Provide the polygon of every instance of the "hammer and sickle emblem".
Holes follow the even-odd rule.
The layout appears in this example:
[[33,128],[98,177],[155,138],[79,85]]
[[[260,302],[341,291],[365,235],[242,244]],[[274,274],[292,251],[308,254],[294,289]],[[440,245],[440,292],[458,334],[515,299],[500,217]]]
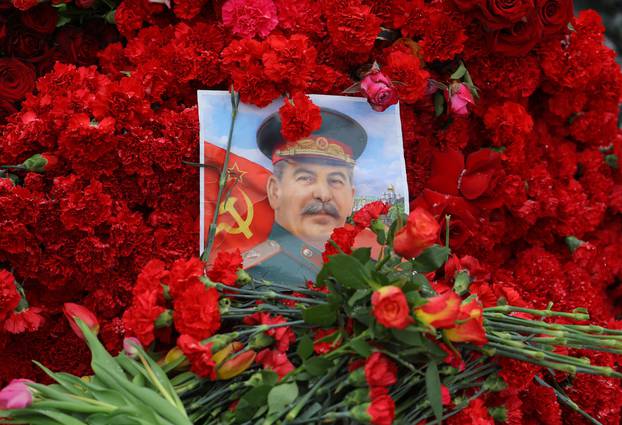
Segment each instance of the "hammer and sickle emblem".
[[243,234],[248,240],[253,236],[253,232],[250,230],[250,226],[253,220],[254,210],[252,201],[244,191],[240,189],[242,195],[246,206],[247,213],[244,219],[237,210],[236,205],[238,198],[234,197],[230,197],[220,204],[219,211],[219,215],[227,213],[233,218],[237,226],[236,228],[227,223],[222,223],[218,224],[216,232],[224,231],[230,234]]

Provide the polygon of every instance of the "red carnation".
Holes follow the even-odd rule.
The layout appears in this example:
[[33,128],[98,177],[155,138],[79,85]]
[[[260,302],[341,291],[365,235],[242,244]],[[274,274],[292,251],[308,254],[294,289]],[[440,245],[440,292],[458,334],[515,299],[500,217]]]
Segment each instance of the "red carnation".
[[395,402],[390,396],[385,394],[373,398],[367,410],[367,412],[371,419],[371,423],[374,425],[392,425],[395,415]]
[[16,58],[8,57],[0,58],[0,100],[16,101],[22,99],[25,95],[33,90],[36,76],[33,67],[22,62]]
[[378,352],[374,352],[367,359],[365,365],[365,375],[367,383],[371,387],[379,387],[377,386],[386,387],[395,384],[397,381],[397,366],[386,356]]
[[341,345],[342,341],[342,338],[341,334],[335,334],[339,331],[335,328],[327,329],[323,329],[319,328],[314,331],[314,342],[313,344],[314,352],[319,355],[325,354],[330,352]]
[[294,370],[294,365],[289,360],[286,353],[275,350],[264,349],[256,355],[256,362],[260,364],[265,368],[274,371],[278,375],[280,379],[289,373]]
[[184,291],[184,293],[174,302],[174,321],[176,329],[181,333],[187,334],[198,339],[204,339],[209,337],[215,333],[220,327],[220,314],[218,302],[219,298],[218,292],[214,287],[207,288],[203,283],[196,283]]
[[18,305],[21,299],[19,294],[16,289],[14,277],[11,273],[5,270],[0,270],[0,322],[2,322]]
[[428,85],[429,73],[422,68],[421,60],[416,56],[412,54],[397,50],[389,53],[383,71],[396,83],[395,86],[398,91],[400,101],[407,103],[414,103],[424,97]]
[[286,140],[295,141],[308,136],[314,131],[319,129],[322,123],[322,119],[319,107],[314,104],[309,97],[301,93],[295,93],[291,99],[286,98],[283,105],[279,110],[279,114],[282,122],[281,133]]
[[377,36],[380,32],[380,28],[381,20],[371,12],[371,8],[368,6],[347,2],[345,8],[343,2],[335,2],[335,4],[325,15],[327,18],[327,25],[332,43],[339,51],[357,53],[367,53],[372,49]]
[[154,340],[154,327],[155,321],[166,308],[157,305],[158,295],[160,291],[156,290],[151,290],[139,294],[135,294],[132,305],[123,315],[123,323],[127,334],[136,336],[144,346],[149,346]]
[[194,338],[188,335],[181,335],[177,341],[177,345],[188,359],[191,364],[191,370],[200,377],[207,378],[212,380],[216,379],[216,364],[212,358],[212,343],[208,343],[204,345]]
[[231,286],[235,285],[238,278],[237,271],[242,268],[243,259],[239,249],[232,251],[222,251],[218,253],[211,268],[208,270],[207,275],[210,280]]
[[[355,238],[360,233],[361,229],[346,223],[345,226],[334,229],[329,240],[325,245],[325,249],[322,255],[323,261],[326,264],[329,260],[329,256],[340,253],[351,254]],[[338,248],[333,245],[333,241],[338,247]]]
[[231,28],[233,33],[245,38],[252,38],[256,36],[265,37],[277,26],[278,22],[276,6],[272,0],[227,0],[222,7],[222,12],[223,22],[226,27]]
[[353,220],[356,225],[362,227],[370,227],[372,220],[378,219],[382,215],[387,214],[389,210],[389,206],[381,201],[374,201],[364,206],[353,215]]
[[[289,326],[284,326],[267,330],[266,334],[274,338],[278,352],[287,352],[291,343],[295,342],[296,336]],[[247,325],[274,325],[288,322],[283,316],[278,315],[274,316],[270,316],[270,314],[265,312],[258,312],[248,316],[244,317],[243,322]]]
[[170,270],[169,287],[170,294],[174,297],[177,297],[184,293],[184,291],[197,283],[201,283],[199,279],[204,273],[204,264],[198,257],[194,257],[188,260],[179,259],[173,263]]
[[4,330],[10,333],[15,334],[26,332],[33,332],[39,329],[45,320],[41,314],[42,309],[37,307],[30,307],[18,312],[13,312],[4,323]]
[[384,286],[374,292],[371,299],[372,303],[372,311],[374,316],[379,323],[388,328],[403,329],[415,321],[410,315],[410,313],[407,300],[402,290],[398,287],[390,285]]

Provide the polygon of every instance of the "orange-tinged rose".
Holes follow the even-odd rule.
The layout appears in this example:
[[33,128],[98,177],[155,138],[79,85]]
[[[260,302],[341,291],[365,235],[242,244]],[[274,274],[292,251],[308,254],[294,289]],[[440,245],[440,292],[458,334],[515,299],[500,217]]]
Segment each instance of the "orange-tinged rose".
[[444,334],[450,341],[457,342],[470,342],[477,345],[483,345],[488,342],[483,324],[483,310],[481,305],[478,300],[474,298],[469,302],[461,304],[459,313],[456,322],[456,326],[445,330]]
[[449,291],[439,295],[428,299],[426,304],[415,309],[415,316],[420,322],[438,329],[449,328],[454,326],[460,310],[461,299],[454,291]]
[[379,323],[388,328],[404,329],[415,320],[410,316],[408,304],[405,295],[399,287],[391,286],[385,286],[376,291],[372,295],[372,311],[374,316]]
[[427,248],[431,246],[437,241],[439,234],[440,226],[432,214],[423,208],[417,207],[409,215],[406,225],[397,232],[394,239],[393,248],[396,254],[408,259],[415,258]]

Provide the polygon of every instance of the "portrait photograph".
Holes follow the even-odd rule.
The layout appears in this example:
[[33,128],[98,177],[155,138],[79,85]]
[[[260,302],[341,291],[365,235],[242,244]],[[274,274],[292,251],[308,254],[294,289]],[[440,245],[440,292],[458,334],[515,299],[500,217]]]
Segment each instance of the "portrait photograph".
[[240,103],[232,135],[230,154],[227,159],[227,181],[220,205],[216,207],[220,174],[225,160],[232,110],[230,94],[224,91],[198,91],[201,150],[201,254],[205,248],[214,213],[218,214],[216,231],[210,257],[222,251],[240,249],[246,270],[255,278],[269,280],[284,279],[295,286],[315,277],[322,264],[322,252],[334,229],[347,223],[350,216],[369,202],[382,201],[390,207],[386,222],[407,210],[408,196],[399,112],[399,105],[392,106],[382,113],[373,111],[365,99],[342,96],[310,95],[311,100],[320,108],[322,123],[320,128],[301,140],[285,140],[281,133],[281,122],[278,111],[284,100],[279,98],[265,108]]

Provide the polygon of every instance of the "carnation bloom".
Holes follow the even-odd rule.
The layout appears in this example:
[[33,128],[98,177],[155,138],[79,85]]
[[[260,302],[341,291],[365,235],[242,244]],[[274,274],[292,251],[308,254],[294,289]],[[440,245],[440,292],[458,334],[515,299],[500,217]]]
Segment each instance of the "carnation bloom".
[[421,322],[437,329],[448,328],[454,325],[460,309],[461,298],[453,291],[448,291],[443,294],[429,298],[425,304],[415,309],[415,317]]
[[406,225],[395,234],[393,249],[397,254],[407,259],[415,258],[427,248],[434,244],[439,237],[440,226],[432,214],[420,207],[416,207],[409,215]]
[[319,107],[312,102],[309,97],[301,93],[295,93],[291,99],[286,98],[283,105],[279,110],[279,114],[281,121],[281,133],[285,140],[292,141],[296,141],[308,136],[314,131],[320,129],[322,122],[322,117]]
[[361,80],[361,92],[366,98],[373,110],[380,112],[384,111],[390,106],[398,102],[398,97],[397,92],[389,78],[378,69],[374,69]]
[[190,362],[192,371],[200,377],[206,377],[212,379],[212,380],[216,378],[216,364],[212,358],[212,344],[210,343],[203,345],[197,340],[188,335],[183,334],[178,338],[177,343],[178,346]]
[[28,307],[18,312],[14,312],[6,321],[4,324],[4,330],[10,333],[15,334],[26,332],[34,332],[42,325],[45,319],[40,314],[43,309],[36,307]]
[[371,387],[376,387],[380,386],[384,387],[392,385],[397,382],[397,366],[386,356],[378,352],[374,352],[367,359],[365,365],[365,375],[367,383]]
[[74,333],[82,339],[84,339],[83,332],[77,324],[75,319],[78,318],[95,334],[99,333],[100,326],[96,316],[87,308],[78,304],[72,303],[65,303],[63,307],[63,312],[66,317],[67,318]]
[[356,225],[360,227],[368,227],[371,225],[372,221],[378,219],[382,215],[387,214],[390,206],[381,201],[374,201],[364,206],[353,214],[353,220]]
[[390,285],[382,287],[374,292],[371,299],[372,303],[372,311],[374,316],[379,323],[388,328],[403,329],[415,321],[410,315],[408,304],[405,296],[401,289],[396,286]]
[[13,379],[9,384],[0,391],[0,410],[15,409],[21,409],[30,406],[33,399],[32,394],[29,388],[26,384],[28,382],[34,382],[27,379]]
[[264,368],[272,370],[278,375],[280,379],[289,373],[294,370],[294,365],[288,360],[287,354],[276,350],[264,349],[256,356],[257,363],[262,364]]
[[265,37],[277,26],[278,20],[276,6],[272,0],[229,0],[222,6],[222,15],[224,25],[232,29],[233,33],[245,38],[252,38],[256,36]]

